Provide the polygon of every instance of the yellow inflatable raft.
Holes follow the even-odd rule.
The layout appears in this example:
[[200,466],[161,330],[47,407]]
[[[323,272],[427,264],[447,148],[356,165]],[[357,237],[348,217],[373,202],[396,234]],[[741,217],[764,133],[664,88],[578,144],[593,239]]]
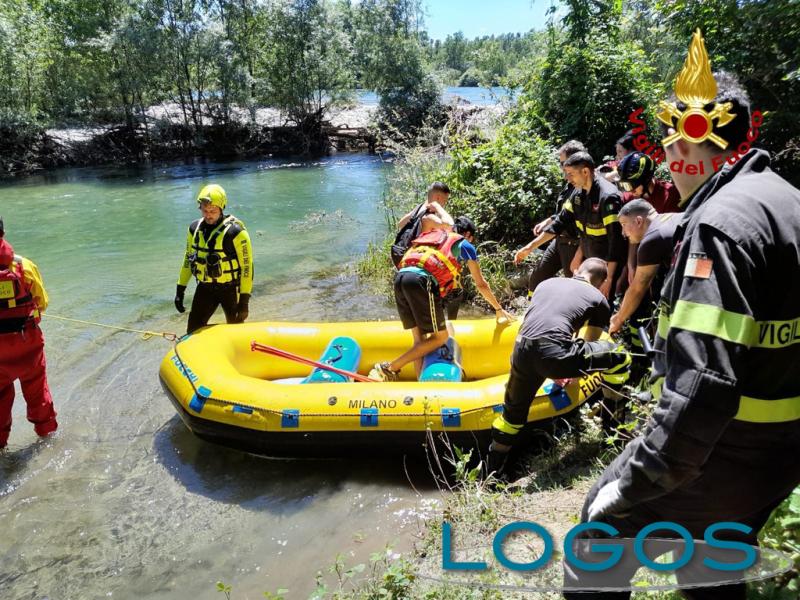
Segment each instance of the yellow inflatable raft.
[[[493,320],[454,320],[454,336],[460,347],[463,382],[416,382],[412,365],[405,367],[398,382],[367,383],[346,381],[337,383],[298,383],[297,378],[308,377],[312,367],[251,350],[251,342],[270,345],[317,361],[333,338],[346,334],[360,346],[359,373],[367,374],[374,363],[399,356],[412,345],[411,335],[397,322],[305,323],[262,322],[208,327],[183,339],[165,356],[160,368],[160,381],[184,422],[199,438],[267,456],[327,456],[355,451],[382,453],[421,449],[428,432],[445,432],[452,443],[463,446],[486,443],[496,414],[501,412],[511,353],[520,322],[499,325]],[[528,421],[542,421],[571,412],[601,388],[599,374],[593,374],[563,387],[547,380],[533,400]]]

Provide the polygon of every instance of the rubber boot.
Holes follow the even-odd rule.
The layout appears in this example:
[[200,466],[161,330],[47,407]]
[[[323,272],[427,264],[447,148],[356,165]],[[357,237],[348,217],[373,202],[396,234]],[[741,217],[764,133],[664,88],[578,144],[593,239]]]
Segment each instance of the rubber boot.
[[509,451],[502,452],[494,449],[490,446],[487,456],[483,476],[484,480],[489,478],[490,476],[500,482],[508,482],[508,477],[507,466]]

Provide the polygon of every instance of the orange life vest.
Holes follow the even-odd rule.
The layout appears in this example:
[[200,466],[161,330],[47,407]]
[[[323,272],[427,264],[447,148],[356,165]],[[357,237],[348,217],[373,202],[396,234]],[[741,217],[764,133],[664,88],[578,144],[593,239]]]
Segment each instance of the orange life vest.
[[439,285],[440,296],[444,297],[453,289],[460,286],[460,276],[462,265],[452,252],[453,246],[464,239],[463,236],[438,229],[427,232],[411,242],[411,247],[404,255],[400,264],[400,268],[415,266],[423,269],[435,278]]
[[11,265],[6,268],[0,268],[0,333],[17,332],[22,331],[26,324],[30,322],[39,323],[40,315],[32,295],[30,287],[24,279],[22,261],[16,256]]

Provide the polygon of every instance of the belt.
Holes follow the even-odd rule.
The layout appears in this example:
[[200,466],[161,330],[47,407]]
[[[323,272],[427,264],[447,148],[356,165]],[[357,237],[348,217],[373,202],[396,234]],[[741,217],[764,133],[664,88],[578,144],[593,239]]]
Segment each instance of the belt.
[[555,347],[560,348],[570,348],[574,340],[570,339],[566,339],[534,338],[529,338],[519,335],[518,335],[515,340],[517,344],[526,349],[540,350],[544,348],[551,348]]
[[214,288],[219,288],[219,289],[231,287],[239,287],[239,281],[234,281],[222,283],[212,282],[204,282],[200,281],[202,282],[198,282],[198,286],[202,285],[202,286]]
[[18,334],[28,330],[32,330],[39,327],[33,317],[27,317],[25,318],[0,320],[0,335]]

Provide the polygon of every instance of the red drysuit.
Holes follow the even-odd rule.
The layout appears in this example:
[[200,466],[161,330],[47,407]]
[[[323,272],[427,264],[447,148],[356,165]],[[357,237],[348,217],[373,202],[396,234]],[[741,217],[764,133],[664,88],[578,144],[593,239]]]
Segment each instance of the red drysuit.
[[43,335],[39,326],[39,311],[46,309],[47,297],[36,265],[22,257],[14,256],[12,246],[0,237],[0,448],[6,446],[11,427],[11,412],[15,394],[14,381],[19,378],[27,407],[27,417],[38,435],[45,436],[57,429],[56,415],[47,382]]

